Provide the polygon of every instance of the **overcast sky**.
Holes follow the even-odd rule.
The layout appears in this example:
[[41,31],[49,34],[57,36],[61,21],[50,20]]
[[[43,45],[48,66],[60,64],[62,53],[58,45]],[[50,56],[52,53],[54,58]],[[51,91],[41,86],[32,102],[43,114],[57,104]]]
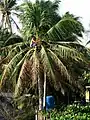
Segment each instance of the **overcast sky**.
[[90,0],[61,0],[60,7],[60,13],[63,14],[68,11],[71,11],[69,12],[74,14],[74,15],[82,17],[81,20],[85,28],[88,29],[89,28],[90,18]]

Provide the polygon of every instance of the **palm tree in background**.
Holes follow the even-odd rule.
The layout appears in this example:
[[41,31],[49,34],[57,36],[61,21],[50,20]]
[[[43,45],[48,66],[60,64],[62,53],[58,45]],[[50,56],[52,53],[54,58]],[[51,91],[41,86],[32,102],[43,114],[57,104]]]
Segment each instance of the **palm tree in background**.
[[0,2],[0,11],[1,15],[0,13],[1,19],[1,27],[6,28],[8,28],[11,33],[12,31],[12,27],[11,23],[14,23],[19,30],[19,28],[17,24],[13,18],[12,15],[16,15],[15,11],[13,10],[15,10],[16,0],[4,0]]
[[[7,28],[4,29],[0,27],[0,50],[5,47],[6,49],[6,46],[20,42],[24,41],[23,40],[21,37],[13,33],[12,35],[11,31],[10,33]],[[2,67],[3,65],[1,64],[6,62],[4,61],[8,61],[4,58],[7,56],[8,52],[8,50],[6,53],[6,50],[3,50],[3,52],[0,52],[0,81],[1,79],[3,69]]]
[[[73,89],[76,87],[80,89],[80,84],[75,81],[70,70],[68,66],[71,61],[82,62],[83,60],[82,54],[80,53],[75,49],[66,45],[54,43],[54,44],[50,43],[50,41],[52,41],[69,40],[70,36],[75,36],[81,34],[83,30],[83,27],[81,23],[76,20],[72,17],[64,17],[61,19],[57,12],[56,12],[58,8],[59,2],[58,0],[54,2],[49,1],[37,0],[34,4],[30,2],[23,3],[20,7],[20,20],[22,23],[22,31],[24,36],[28,37],[28,41],[27,39],[23,42],[11,45],[8,45],[8,46],[1,49],[1,53],[4,50],[8,51],[8,55],[5,59],[7,60],[1,81],[1,89],[4,91],[14,92],[14,95],[18,97],[24,94],[29,93],[32,91],[35,93],[36,91],[39,95],[39,108],[42,109],[43,88],[44,78],[48,81],[50,85],[54,87],[57,90],[63,89],[66,90],[67,86],[71,89]],[[33,47],[30,47],[30,43],[32,34],[36,37],[37,45]],[[75,38],[77,37],[73,37],[73,39]],[[38,88],[38,90],[35,89]],[[58,18],[56,19],[53,18]]]
[[13,33],[7,31],[9,30],[7,28],[3,29],[0,27],[0,48],[3,47],[7,46],[8,45],[9,45],[23,41],[22,37],[21,39],[20,36],[17,35]]

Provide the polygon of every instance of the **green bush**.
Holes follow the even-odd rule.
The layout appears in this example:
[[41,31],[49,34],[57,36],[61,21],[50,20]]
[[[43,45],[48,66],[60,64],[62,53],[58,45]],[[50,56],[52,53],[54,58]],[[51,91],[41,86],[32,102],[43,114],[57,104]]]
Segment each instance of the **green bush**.
[[90,120],[90,106],[88,105],[84,106],[80,105],[69,105],[62,110],[63,111],[60,110],[58,111],[55,109],[51,111],[50,112],[50,120]]

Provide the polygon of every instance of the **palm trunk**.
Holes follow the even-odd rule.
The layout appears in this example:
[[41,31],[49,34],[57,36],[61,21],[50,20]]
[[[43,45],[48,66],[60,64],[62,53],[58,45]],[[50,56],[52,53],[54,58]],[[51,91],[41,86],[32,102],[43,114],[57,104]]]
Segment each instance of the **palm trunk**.
[[43,104],[43,85],[39,75],[38,76],[38,88],[39,100],[39,111],[42,110]]
[[38,116],[38,120],[43,120],[43,117],[40,111],[42,110],[43,106],[43,85],[39,75],[38,76],[38,88],[39,100],[39,107]]
[[47,107],[46,106],[46,72],[44,72],[44,91],[43,104],[43,108]]
[[[43,107],[45,110],[46,113],[46,72],[44,72],[44,92],[43,103]],[[44,120],[46,120],[46,117],[44,117]]]

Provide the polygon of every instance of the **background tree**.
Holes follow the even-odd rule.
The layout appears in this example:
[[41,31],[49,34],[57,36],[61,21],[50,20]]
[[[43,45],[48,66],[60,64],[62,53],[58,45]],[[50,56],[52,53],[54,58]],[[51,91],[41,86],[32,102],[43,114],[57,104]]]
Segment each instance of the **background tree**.
[[16,14],[14,10],[15,10],[16,0],[4,0],[0,2],[0,10],[1,14],[0,15],[2,19],[1,22],[1,27],[6,28],[8,28],[11,33],[12,31],[12,27],[11,23],[14,23],[19,30],[19,28],[17,24],[14,19],[13,20],[12,14]]
[[[5,29],[0,28],[0,79],[1,80],[2,73],[3,69],[3,67],[2,67],[5,62],[7,61],[5,58],[7,55],[9,51],[8,52],[7,46],[10,45],[20,42],[24,41],[23,40],[21,37],[15,34],[13,34],[7,31],[9,30],[7,28]],[[6,49],[4,49],[5,46]],[[3,47],[3,50],[1,50],[2,49]],[[3,63],[3,64],[2,64],[2,63]]]

